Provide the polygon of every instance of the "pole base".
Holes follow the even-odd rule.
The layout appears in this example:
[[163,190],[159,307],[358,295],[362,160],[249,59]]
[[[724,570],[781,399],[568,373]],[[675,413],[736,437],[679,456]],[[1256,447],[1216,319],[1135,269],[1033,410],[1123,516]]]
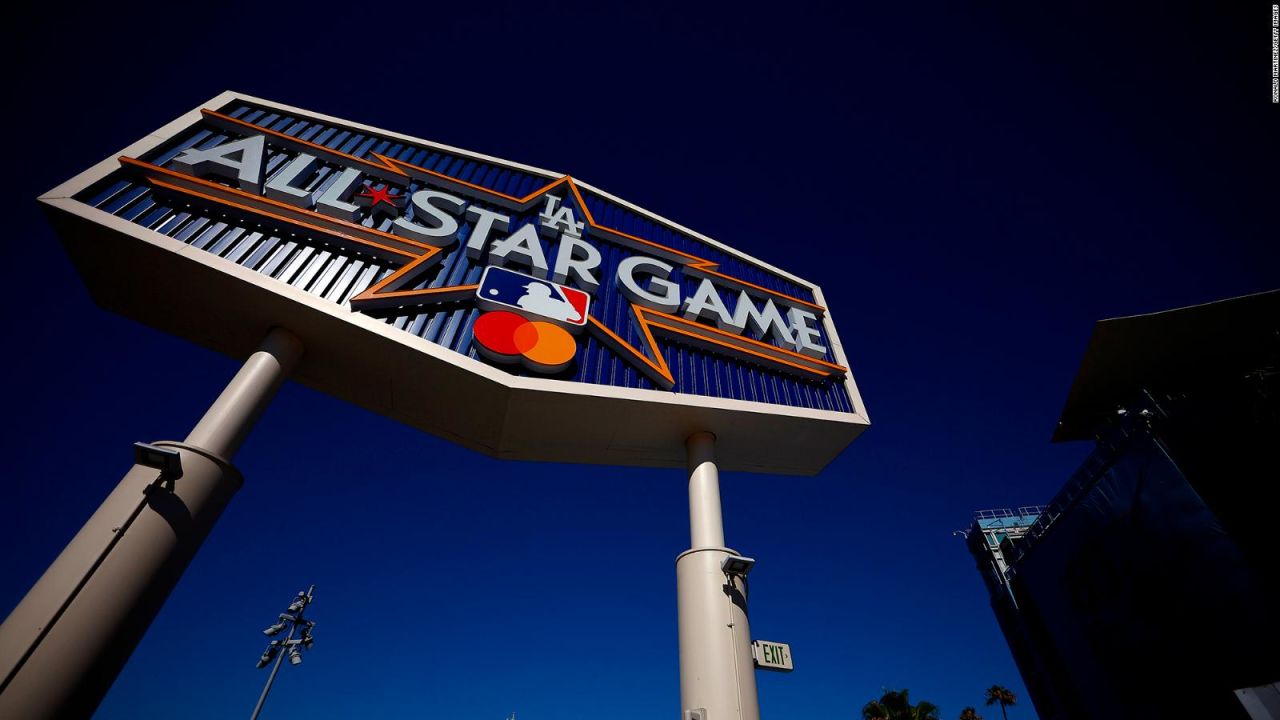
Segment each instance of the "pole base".
[[682,712],[702,711],[703,717],[715,720],[759,720],[758,699],[752,658],[745,583],[741,577],[728,575],[720,568],[724,558],[738,554],[729,548],[693,548],[680,554],[676,561],[681,692]]

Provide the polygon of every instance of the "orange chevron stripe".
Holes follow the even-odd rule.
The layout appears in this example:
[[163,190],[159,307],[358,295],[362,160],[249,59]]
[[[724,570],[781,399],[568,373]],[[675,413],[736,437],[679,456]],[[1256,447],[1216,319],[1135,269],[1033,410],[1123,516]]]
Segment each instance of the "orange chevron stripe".
[[648,326],[639,316],[638,308],[632,305],[645,338],[653,360],[641,353],[593,316],[588,316],[591,329],[603,342],[614,346],[619,350],[625,349],[642,363],[639,369],[657,384],[667,390],[673,388],[675,383],[672,373],[660,352]]
[[315,143],[297,138],[218,112],[207,109],[201,109],[202,116],[216,125],[226,128],[273,136],[285,143],[306,149],[322,157],[341,160],[353,164],[365,166],[377,172],[390,173],[400,180],[407,178],[406,174],[393,165],[383,165]]
[[728,339],[753,345],[772,352],[776,351],[792,357],[798,361],[824,367],[839,372],[846,372],[848,368],[768,343],[732,333],[721,329],[657,310],[642,307],[639,311],[646,315],[656,316],[659,323],[673,323],[695,328],[722,336]]
[[[520,198],[486,188],[451,176],[375,153],[371,153],[375,161],[331,149],[319,144],[293,137],[278,131],[256,125],[212,110],[204,109],[202,115],[217,125],[274,137],[282,144],[296,146],[323,157],[365,167],[383,179],[402,181],[411,177],[419,179],[433,179],[441,183],[465,188],[503,200],[519,209],[525,209],[543,194],[565,182],[568,176],[562,177]],[[391,174],[390,178],[386,177],[387,172]]]
[[[827,374],[778,358],[755,352],[738,347],[733,347],[735,351],[743,352],[758,359],[787,366],[820,377],[826,377]],[[651,327],[670,333],[681,335],[691,339],[725,347],[725,343],[717,343],[700,334],[676,327],[658,323],[650,323]]]
[[684,264],[687,270],[692,270],[699,274],[711,275],[726,281],[733,286],[753,289],[763,294],[780,298],[789,302],[813,308],[821,313],[825,310],[822,306],[787,295],[716,271],[717,263],[611,228],[598,224],[590,212],[576,184],[571,177],[566,176],[570,188],[590,227],[597,230],[624,238],[630,241],[653,249],[664,255],[670,256],[674,255],[685,260]]
[[122,166],[139,170],[147,181],[160,187],[242,210],[288,224],[315,230],[336,238],[407,258],[431,258],[441,253],[439,248],[320,213],[302,209],[286,203],[232,187],[208,181],[132,158],[123,156],[118,159]]
[[822,312],[825,307],[718,272],[717,263],[599,224],[590,211],[580,191],[571,176],[566,175],[554,180],[522,197],[516,197],[380,154],[372,153],[377,162],[330,149],[318,144],[303,140],[204,108],[201,114],[219,124],[276,137],[283,144],[305,148],[318,154],[332,157],[376,171],[393,173],[401,179],[415,176],[419,179],[432,179],[505,201],[524,210],[543,195],[563,184],[567,184],[575,198],[588,224],[592,229],[616,236],[656,251],[665,256],[678,258],[690,270],[719,278],[732,285],[754,290],[764,295],[774,297]]
[[414,258],[413,263],[419,263],[432,258],[434,254],[429,254],[416,257],[397,249],[384,246],[351,236],[336,230],[297,220],[187,188],[154,178],[146,178],[152,185],[170,191],[194,197],[257,215],[293,226],[330,236],[339,241],[374,248],[385,252],[402,255],[408,258]]
[[[821,376],[839,375],[848,371],[845,367],[815,358],[768,343],[728,332],[714,327],[648,308],[637,307],[637,313],[646,324],[667,331],[695,338],[699,340],[749,354],[755,357],[782,364]],[[723,337],[722,342],[704,334],[709,333]],[[658,320],[650,320],[647,316],[655,316]],[[693,328],[696,333],[684,328]]]
[[[417,289],[404,291],[398,289],[412,276],[403,274],[398,270],[349,300],[354,309],[368,310],[402,305],[409,298],[419,298],[423,301],[446,302],[461,299],[479,288],[476,284]],[[415,267],[428,264],[429,258],[422,257],[408,264]],[[362,307],[356,308],[357,304]]]
[[564,176],[522,197],[516,197],[425,168],[398,160],[376,153],[372,153],[380,162],[395,166],[399,169],[405,169],[412,172],[403,173],[409,176],[417,175],[420,179],[431,178],[442,184],[465,188],[476,193],[482,193],[506,201],[504,204],[523,211],[533,205],[540,196],[564,183],[569,180],[569,176]]

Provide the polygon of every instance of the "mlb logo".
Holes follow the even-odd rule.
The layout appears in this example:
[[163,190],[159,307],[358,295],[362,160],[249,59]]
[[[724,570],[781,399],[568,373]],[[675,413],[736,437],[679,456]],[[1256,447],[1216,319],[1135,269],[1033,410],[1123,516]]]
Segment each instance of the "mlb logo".
[[534,320],[547,320],[573,329],[585,326],[588,317],[589,295],[585,292],[496,266],[489,266],[485,270],[476,293],[479,305],[486,310],[507,309]]

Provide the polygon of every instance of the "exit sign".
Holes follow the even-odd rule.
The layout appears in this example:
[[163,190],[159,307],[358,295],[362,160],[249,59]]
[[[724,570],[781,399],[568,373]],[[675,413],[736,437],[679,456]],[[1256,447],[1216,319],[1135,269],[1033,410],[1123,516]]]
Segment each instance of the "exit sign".
[[764,641],[754,641],[752,645],[753,657],[757,668],[766,670],[786,672],[791,672],[794,668],[789,644]]

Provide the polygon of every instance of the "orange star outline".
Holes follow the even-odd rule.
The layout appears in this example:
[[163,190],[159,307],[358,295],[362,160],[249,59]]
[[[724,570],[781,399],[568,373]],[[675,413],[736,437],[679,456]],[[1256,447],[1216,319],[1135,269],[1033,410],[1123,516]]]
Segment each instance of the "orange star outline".
[[[477,284],[402,291],[402,286],[440,260],[442,249],[217,183],[211,182],[129,157],[119,157],[122,166],[140,171],[152,185],[321,233],[347,245],[353,244],[384,259],[404,262],[398,270],[349,300],[354,310],[368,310],[412,304],[422,305],[461,300],[476,290]],[[488,197],[496,204],[517,211],[527,211],[543,196],[561,185],[568,187],[593,234],[634,249],[639,249],[679,263],[690,275],[715,277],[728,286],[751,291],[823,312],[824,307],[716,271],[719,264],[597,223],[574,180],[566,174],[519,198],[376,153],[371,160],[338,151],[205,108],[201,113],[213,126],[268,135],[282,145],[309,152],[336,163],[362,165],[370,174],[384,180],[404,183],[406,179],[431,180],[434,184]],[[614,351],[639,363],[638,368],[657,385],[668,390],[675,386],[674,377],[658,347],[653,330],[713,349],[724,349],[817,378],[845,375],[847,368],[780,347],[724,331],[632,303],[632,311],[648,354],[633,346],[593,316],[588,317],[592,334]]]

